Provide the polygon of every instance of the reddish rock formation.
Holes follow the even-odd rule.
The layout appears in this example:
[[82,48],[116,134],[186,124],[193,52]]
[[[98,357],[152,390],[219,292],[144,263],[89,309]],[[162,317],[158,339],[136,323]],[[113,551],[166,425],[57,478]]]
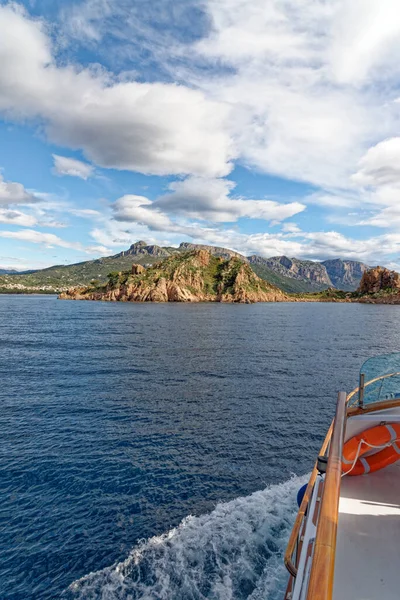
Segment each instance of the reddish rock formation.
[[101,287],[76,288],[60,294],[60,299],[78,299],[116,301],[151,302],[234,302],[241,303],[291,301],[282,291],[261,279],[254,273],[249,265],[236,257],[227,260],[213,255],[205,249],[198,249],[187,253],[173,256],[146,269],[134,264],[130,273],[110,274],[109,283]]
[[144,267],[139,264],[134,264],[132,265],[132,269],[131,271],[132,275],[139,275],[145,272],[146,270]]
[[400,289],[400,275],[395,271],[391,271],[383,267],[378,266],[364,272],[357,292],[361,294],[372,294],[384,291],[388,291],[390,290],[398,292]]

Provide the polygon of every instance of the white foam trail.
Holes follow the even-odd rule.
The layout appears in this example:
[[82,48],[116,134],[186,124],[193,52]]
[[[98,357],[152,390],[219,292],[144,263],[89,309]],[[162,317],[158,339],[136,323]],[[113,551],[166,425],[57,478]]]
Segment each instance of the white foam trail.
[[283,598],[287,578],[281,558],[297,511],[296,492],[308,477],[294,477],[288,481],[217,506],[211,513],[196,517],[189,516],[182,521],[180,525],[162,536],[154,537],[137,545],[125,561],[79,579],[68,588],[62,598],[88,600],[274,600]]

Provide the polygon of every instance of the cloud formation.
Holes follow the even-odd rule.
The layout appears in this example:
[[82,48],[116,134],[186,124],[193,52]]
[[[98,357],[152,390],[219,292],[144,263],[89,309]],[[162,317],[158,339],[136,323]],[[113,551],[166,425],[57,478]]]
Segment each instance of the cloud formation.
[[210,244],[226,247],[246,255],[256,254],[266,257],[281,255],[316,260],[322,260],[336,258],[361,260],[371,265],[378,264],[391,264],[393,268],[400,269],[400,264],[391,258],[400,252],[400,234],[391,233],[360,239],[344,235],[333,230],[312,232],[302,231],[298,226],[284,227],[277,233],[257,233],[245,234],[231,228],[225,229],[214,227],[200,227],[193,224],[187,227],[167,222],[167,231],[154,229],[151,222],[149,228],[143,218],[142,223],[122,221],[109,221],[101,228],[92,229],[91,235],[97,243],[111,247],[127,246],[137,239],[143,239],[150,243],[169,245],[177,245],[182,241],[188,240],[197,243]]
[[233,145],[227,129],[228,106],[207,98],[203,92],[179,85],[159,83],[139,83],[135,81],[119,81],[104,70],[56,65],[50,39],[42,22],[30,19],[20,7],[12,4],[0,7],[0,112],[15,119],[36,118],[42,119],[48,137],[56,143],[73,148],[81,148],[88,159],[98,165],[109,168],[124,169],[157,175],[194,173],[205,176],[224,176],[232,169],[230,161],[233,156]]
[[202,229],[212,229],[216,224],[236,222],[243,217],[262,219],[276,224],[301,212],[305,209],[305,205],[298,202],[285,204],[267,200],[252,200],[240,198],[230,198],[229,193],[236,187],[233,182],[222,179],[205,179],[193,177],[181,181],[171,183],[169,187],[171,191],[153,201],[143,196],[128,194],[116,200],[112,205],[112,209],[115,220],[124,223],[133,223],[146,227],[151,231],[164,232],[192,237],[203,236]]
[[263,170],[321,186],[346,187],[357,162],[374,139],[378,141],[390,134],[398,119],[396,104],[398,67],[400,19],[395,3],[389,0],[378,3],[360,0],[287,0],[256,0],[247,3],[240,0],[207,0],[204,5],[211,22],[210,32],[194,45],[198,54],[211,64],[218,62],[230,69],[213,79],[196,75],[193,80],[221,101],[234,104],[237,143],[242,160]]
[[26,227],[31,227],[37,225],[37,219],[33,215],[29,215],[18,210],[12,209],[8,209],[0,208],[0,223],[9,224]]
[[57,175],[65,175],[77,177],[86,180],[92,176],[95,168],[91,165],[75,159],[54,154],[53,153],[54,165],[54,169]]
[[28,204],[38,202],[38,198],[33,195],[26,190],[22,184],[14,182],[5,181],[3,177],[0,172],[0,205],[7,206],[21,204]]
[[396,137],[387,139],[370,148],[360,161],[358,171],[352,176],[352,180],[358,185],[364,186],[399,185],[400,185],[400,137]]
[[193,219],[206,220],[217,223],[224,222],[234,222],[243,217],[279,222],[305,210],[306,206],[299,202],[284,203],[268,200],[256,200],[241,198],[237,198],[230,196],[235,187],[235,183],[225,179],[208,179],[196,177],[190,177],[182,181],[174,182],[169,185],[170,192],[158,198],[154,206],[168,213],[174,213]]
[[[0,113],[8,119],[36,123],[52,142],[81,152],[93,165],[55,154],[56,173],[89,179],[96,165],[147,174],[177,176],[163,181],[165,192],[152,201],[143,195],[143,187],[109,186],[120,198],[113,204],[113,219],[81,206],[70,214],[96,220],[92,230],[98,249],[133,242],[138,236],[171,243],[185,238],[223,245],[242,251],[324,258],[340,255],[372,261],[398,251],[400,173],[399,98],[400,14],[393,0],[284,0],[201,0],[154,0],[136,9],[130,0],[87,0],[62,8],[63,30],[55,40],[43,20],[34,19],[14,3],[0,6]],[[270,196],[267,177],[265,190],[246,199],[235,193],[235,163],[250,168],[253,177],[266,173],[309,184],[303,197]],[[34,202],[36,194],[0,179],[0,204],[8,208],[0,216],[4,222],[32,227],[45,224],[36,210],[29,217],[12,207]],[[359,225],[386,229],[390,232],[363,239],[363,231],[353,236],[324,230],[327,223],[349,227]],[[85,44],[109,66],[78,66],[74,61],[77,44]],[[278,233],[269,226],[296,217],[306,231],[289,222]],[[250,227],[242,228],[242,218],[254,220]],[[305,226],[305,205],[313,218]]]
[[43,233],[36,230],[26,229],[27,230],[13,231],[0,231],[0,237],[11,239],[15,239],[38,244],[43,244],[48,247],[58,246],[60,247],[79,250],[81,249],[81,244],[64,240],[53,234],[49,233]]

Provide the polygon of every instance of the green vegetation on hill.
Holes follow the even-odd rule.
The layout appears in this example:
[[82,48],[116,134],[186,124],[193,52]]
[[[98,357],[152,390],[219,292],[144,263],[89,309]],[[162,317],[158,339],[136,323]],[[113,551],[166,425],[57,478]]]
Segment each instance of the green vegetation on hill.
[[127,256],[110,257],[63,266],[56,266],[26,274],[14,275],[5,275],[0,277],[0,293],[20,293],[32,291],[35,292],[56,293],[74,286],[84,286],[89,285],[91,281],[106,282],[108,274],[113,271],[124,271],[130,269],[133,263],[144,265],[150,265],[160,259],[154,256],[144,255],[135,256],[129,255]]
[[261,264],[251,264],[250,266],[259,277],[283,290],[284,292],[288,293],[297,294],[318,292],[326,288],[326,286],[314,284],[310,282],[302,281],[287,277],[273,271],[267,267]]
[[334,279],[336,288],[353,291],[357,286],[365,265],[352,261],[335,260],[318,263],[280,256],[268,259],[255,255],[246,258],[237,253],[225,248],[184,243],[177,248],[149,245],[142,240],[131,245],[129,249],[113,256],[69,265],[58,265],[46,269],[16,274],[0,274],[0,293],[58,293],[73,287],[83,287],[92,284],[105,284],[109,273],[126,271],[131,269],[132,264],[139,264],[147,267],[172,256],[179,256],[189,250],[202,249],[225,259],[235,256],[240,261],[248,261],[252,270],[263,280],[290,294],[301,294],[318,292],[332,285],[330,276]]
[[[0,276],[0,293],[22,293],[26,292],[57,293],[75,286],[86,286],[93,282],[104,284],[107,280],[109,273],[129,270],[133,264],[138,264],[148,266],[160,261],[160,257],[148,255],[120,255],[68,265],[61,265],[25,274],[6,275]],[[274,272],[263,265],[251,264],[252,270],[262,279],[288,293],[302,293],[311,292],[319,290],[311,284],[285,277]]]
[[257,277],[248,263],[237,257],[226,259],[213,255],[208,251],[203,249],[177,253],[158,262],[147,269],[135,265],[130,271],[110,273],[106,285],[93,284],[82,288],[73,288],[59,295],[63,299],[150,302],[236,302],[244,303],[278,301],[284,301],[288,299],[280,290]]

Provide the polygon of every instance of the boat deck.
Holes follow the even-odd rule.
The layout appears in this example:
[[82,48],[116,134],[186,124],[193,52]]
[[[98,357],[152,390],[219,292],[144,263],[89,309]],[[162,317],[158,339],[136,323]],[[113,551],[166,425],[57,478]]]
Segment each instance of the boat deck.
[[400,574],[400,461],[394,465],[366,476],[346,477],[342,478],[340,499],[333,600],[398,600],[400,596],[399,584]]

